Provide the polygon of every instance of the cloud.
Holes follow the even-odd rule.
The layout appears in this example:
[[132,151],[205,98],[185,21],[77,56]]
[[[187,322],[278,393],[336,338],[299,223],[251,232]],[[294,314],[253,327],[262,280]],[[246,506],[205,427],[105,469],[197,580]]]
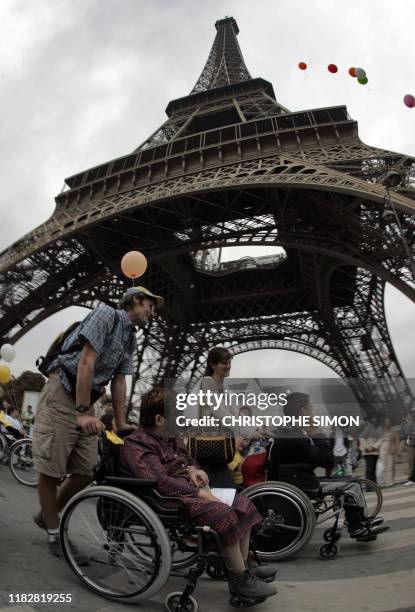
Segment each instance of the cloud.
[[[170,99],[188,94],[205,64],[215,33],[214,21],[233,14],[240,28],[239,40],[250,74],[272,81],[279,102],[294,110],[346,104],[352,117],[359,121],[359,136],[367,143],[414,156],[415,113],[402,105],[403,94],[411,92],[413,67],[412,48],[414,5],[406,0],[387,1],[353,0],[346,4],[316,0],[263,0],[254,6],[247,0],[216,0],[197,4],[191,1],[89,0],[38,0],[34,2],[4,0],[0,4],[2,35],[0,59],[1,137],[0,174],[2,178],[0,250],[47,219],[54,210],[54,196],[60,191],[65,177],[132,151],[165,120],[164,110]],[[284,353],[257,352],[234,359],[234,375],[266,376],[271,369],[287,377],[300,365],[308,373],[328,372],[324,366],[301,356]],[[414,326],[414,305],[393,292],[387,300],[387,314],[394,344],[406,372],[414,376],[411,339]],[[72,309],[51,317],[17,343],[16,371],[29,367],[57,332],[80,315]],[[363,88],[345,73],[350,65],[361,65],[367,69],[370,84]],[[339,64],[339,74],[330,76],[325,67],[332,62]],[[301,59],[310,65],[304,74],[296,68]]]

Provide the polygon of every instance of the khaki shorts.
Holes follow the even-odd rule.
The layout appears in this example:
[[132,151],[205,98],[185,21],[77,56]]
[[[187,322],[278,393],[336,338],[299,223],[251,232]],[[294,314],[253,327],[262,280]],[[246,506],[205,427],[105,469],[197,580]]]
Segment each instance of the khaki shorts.
[[61,478],[67,474],[79,474],[92,476],[94,467],[97,462],[97,436],[90,436],[85,433],[76,431],[77,424],[74,400],[64,387],[57,373],[52,373],[41,394],[36,415],[33,436],[33,458],[35,467],[38,472],[54,478]]

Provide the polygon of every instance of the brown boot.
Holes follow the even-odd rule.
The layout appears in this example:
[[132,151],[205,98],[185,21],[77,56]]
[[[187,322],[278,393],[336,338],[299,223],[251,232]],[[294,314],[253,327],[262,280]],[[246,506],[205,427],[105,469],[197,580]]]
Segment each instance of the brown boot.
[[276,587],[266,583],[251,574],[250,570],[246,570],[243,574],[232,574],[230,578],[229,587],[231,594],[242,599],[264,599],[274,595],[277,593]]

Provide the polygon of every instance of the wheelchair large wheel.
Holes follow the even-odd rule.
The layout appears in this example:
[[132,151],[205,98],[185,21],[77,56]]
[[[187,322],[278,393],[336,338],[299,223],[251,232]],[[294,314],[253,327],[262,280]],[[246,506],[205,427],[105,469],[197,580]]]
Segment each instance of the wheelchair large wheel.
[[309,541],[314,531],[315,523],[315,515],[313,507],[308,497],[298,488],[287,483],[276,481],[270,481],[253,485],[244,490],[243,494],[250,498],[263,518],[262,522],[256,525],[252,531],[254,546],[260,561],[276,561],[288,558],[299,552]]
[[[71,499],[65,508],[62,516],[60,530],[62,548],[67,562],[77,577],[92,590],[102,596],[114,599],[123,599],[134,597],[137,601],[150,598],[161,590],[168,579],[171,569],[171,558],[170,543],[166,530],[158,517],[150,507],[131,493],[116,488],[104,486],[95,486],[80,492]],[[85,565],[85,557],[89,558],[89,562]],[[81,556],[83,561],[81,568]]]
[[32,449],[32,440],[28,438],[24,438],[13,443],[9,451],[9,457],[8,461],[10,470],[15,479],[20,483],[27,486],[36,487],[38,480],[38,474],[33,464]]
[[383,496],[381,488],[377,484],[370,480],[363,478],[359,478],[352,481],[359,483],[362,489],[365,499],[367,508],[368,518],[375,518],[379,513],[381,509],[383,502]]
[[0,463],[4,461],[7,456],[7,448],[8,446],[6,437],[0,432]]
[[189,549],[192,548],[193,550],[181,550],[171,541],[172,566],[172,571],[180,571],[187,568],[192,566],[197,562],[199,555],[197,548],[197,543],[195,539],[195,545],[191,547],[189,545]]

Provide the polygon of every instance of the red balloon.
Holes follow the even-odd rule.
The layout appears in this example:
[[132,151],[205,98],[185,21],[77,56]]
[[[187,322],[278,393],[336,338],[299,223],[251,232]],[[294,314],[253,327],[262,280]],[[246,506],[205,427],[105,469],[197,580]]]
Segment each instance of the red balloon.
[[301,70],[306,70],[307,68],[307,64],[305,62],[301,62],[298,64],[298,68]]
[[356,78],[357,74],[356,73],[356,68],[354,67],[350,67],[348,71],[349,75],[355,78]]
[[329,64],[327,68],[330,73],[336,73],[338,71],[338,67],[334,64]]
[[415,107],[415,98],[414,96],[410,94],[406,94],[403,99],[404,103],[408,108],[412,108]]

